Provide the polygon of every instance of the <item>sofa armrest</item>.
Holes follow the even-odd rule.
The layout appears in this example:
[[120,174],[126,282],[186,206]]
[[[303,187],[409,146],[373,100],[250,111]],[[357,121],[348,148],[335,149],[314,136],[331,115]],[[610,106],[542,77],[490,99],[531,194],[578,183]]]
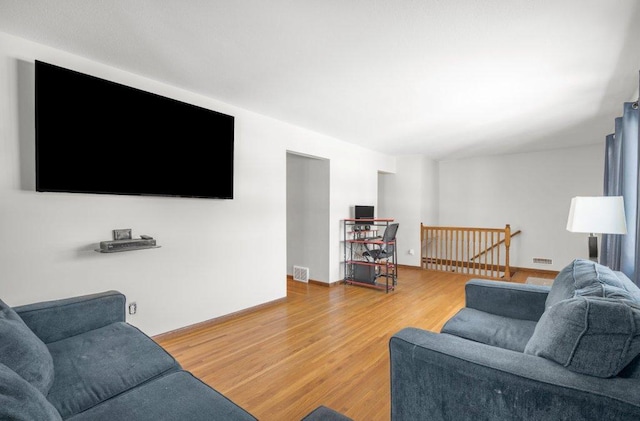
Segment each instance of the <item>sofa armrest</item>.
[[122,293],[114,291],[100,293],[51,301],[30,304],[13,308],[24,321],[29,328],[45,343],[49,343],[73,336],[117,322],[124,322],[126,318],[125,313],[125,306],[126,298]]
[[545,303],[550,287],[544,286],[478,279],[472,279],[465,285],[466,307],[505,317],[525,320],[538,321],[545,310]]
[[413,328],[407,328],[395,334],[390,340],[391,378],[391,419],[396,421],[421,419],[440,420],[468,420],[543,419],[590,420],[599,419],[640,420],[640,380],[614,377],[609,379],[592,377],[572,372],[557,364],[539,357],[490,346],[449,335],[435,333]]

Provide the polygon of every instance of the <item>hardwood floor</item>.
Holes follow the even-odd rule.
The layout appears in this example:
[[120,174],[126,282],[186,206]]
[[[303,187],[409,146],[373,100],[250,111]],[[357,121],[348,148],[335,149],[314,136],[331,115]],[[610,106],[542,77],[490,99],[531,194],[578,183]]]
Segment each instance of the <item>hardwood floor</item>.
[[326,405],[356,420],[388,420],[390,416],[390,402],[388,341],[392,334],[409,325],[438,332],[444,323],[464,305],[464,284],[471,276],[425,271],[415,268],[400,268],[397,290],[388,294],[364,287],[342,285],[330,288],[288,280],[288,297],[281,302],[216,322],[207,323],[156,338],[185,368],[247,410],[261,420],[298,420],[319,405]]
[[532,269],[524,269],[520,268],[517,272],[514,273],[511,279],[511,282],[526,283],[528,277],[544,278],[549,279],[553,279],[557,276],[559,272],[557,271],[544,270],[544,271]]

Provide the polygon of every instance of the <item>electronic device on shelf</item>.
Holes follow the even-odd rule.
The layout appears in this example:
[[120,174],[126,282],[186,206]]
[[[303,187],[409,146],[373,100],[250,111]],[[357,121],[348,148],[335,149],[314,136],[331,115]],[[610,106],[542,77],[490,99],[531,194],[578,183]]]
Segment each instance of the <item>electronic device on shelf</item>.
[[353,280],[357,282],[363,282],[369,284],[375,285],[376,281],[376,271],[374,266],[362,265],[357,265],[357,264],[353,266]]
[[36,164],[36,190],[41,192],[95,193],[102,194],[167,196],[228,199],[233,199],[234,149],[234,117],[229,115],[39,61],[35,62]]
[[361,219],[366,221],[360,222],[356,221],[356,225],[354,226],[354,230],[369,230],[370,228],[371,220],[374,219],[374,206],[356,205],[354,208],[354,217],[356,220]]
[[120,240],[102,241],[100,243],[100,251],[105,252],[112,252],[129,250],[133,249],[150,248],[156,247],[156,239],[147,239],[141,238],[139,239]]

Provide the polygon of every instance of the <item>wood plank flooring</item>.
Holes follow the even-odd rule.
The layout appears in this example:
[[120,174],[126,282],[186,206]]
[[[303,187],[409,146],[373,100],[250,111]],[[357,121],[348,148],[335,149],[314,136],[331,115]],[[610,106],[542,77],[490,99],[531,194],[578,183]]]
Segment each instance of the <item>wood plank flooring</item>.
[[409,325],[438,332],[445,322],[464,305],[464,285],[472,276],[426,271],[415,268],[400,268],[397,290],[387,293],[363,287],[340,285],[331,288],[288,280],[288,297],[278,303],[216,322],[206,323],[156,338],[185,368],[261,420],[298,420],[319,405],[326,405],[356,420],[390,420],[389,364],[388,341],[392,334]]

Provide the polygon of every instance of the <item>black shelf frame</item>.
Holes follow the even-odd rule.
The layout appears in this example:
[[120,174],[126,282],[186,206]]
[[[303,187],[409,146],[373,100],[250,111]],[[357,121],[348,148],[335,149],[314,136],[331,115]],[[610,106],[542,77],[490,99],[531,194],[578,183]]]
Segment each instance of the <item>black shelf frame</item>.
[[[394,290],[397,285],[397,246],[395,242],[386,243],[382,242],[382,235],[384,231],[394,220],[390,218],[375,218],[371,219],[343,219],[344,263],[344,277],[343,282],[348,285],[354,285],[383,290],[387,293]],[[375,262],[369,260],[362,254],[371,247],[381,247],[391,243],[395,246],[392,256]],[[358,279],[355,272],[357,266],[371,267],[374,272],[373,282],[368,282]],[[379,278],[384,278],[384,282],[378,282]]]

